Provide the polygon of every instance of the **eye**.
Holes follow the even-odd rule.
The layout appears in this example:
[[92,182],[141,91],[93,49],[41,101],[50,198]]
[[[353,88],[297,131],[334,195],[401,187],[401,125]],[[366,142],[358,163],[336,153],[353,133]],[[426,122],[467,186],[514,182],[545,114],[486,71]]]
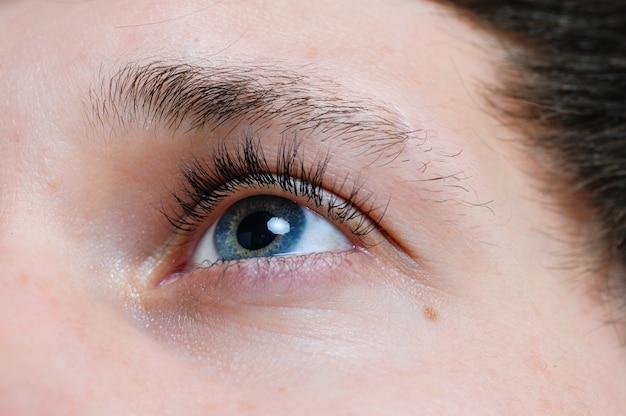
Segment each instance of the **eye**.
[[199,242],[192,256],[192,263],[197,266],[206,266],[221,261],[230,261],[252,258],[307,254],[330,251],[334,252],[351,250],[355,247],[344,234],[327,220],[318,214],[289,199],[270,195],[257,195],[240,200],[229,207],[209,229]]

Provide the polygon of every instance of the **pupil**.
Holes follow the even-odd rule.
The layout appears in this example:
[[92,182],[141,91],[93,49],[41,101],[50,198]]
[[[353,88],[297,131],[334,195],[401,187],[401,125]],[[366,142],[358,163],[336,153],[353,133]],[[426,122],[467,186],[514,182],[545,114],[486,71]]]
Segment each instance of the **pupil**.
[[258,250],[264,248],[274,241],[277,235],[268,228],[268,222],[276,216],[266,211],[260,211],[248,215],[240,224],[237,230],[237,239],[239,244],[244,248],[250,250]]

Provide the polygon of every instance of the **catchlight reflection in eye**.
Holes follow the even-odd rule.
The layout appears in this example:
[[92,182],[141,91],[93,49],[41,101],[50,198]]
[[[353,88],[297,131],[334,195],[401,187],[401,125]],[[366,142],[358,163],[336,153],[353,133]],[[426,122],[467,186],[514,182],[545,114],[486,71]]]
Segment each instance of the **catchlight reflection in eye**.
[[328,220],[295,202],[285,198],[267,195],[259,195],[243,199],[230,206],[202,238],[195,250],[192,260],[193,265],[206,266],[219,261],[228,261],[264,257],[304,254],[331,251],[335,252],[352,250],[354,246],[343,233]]

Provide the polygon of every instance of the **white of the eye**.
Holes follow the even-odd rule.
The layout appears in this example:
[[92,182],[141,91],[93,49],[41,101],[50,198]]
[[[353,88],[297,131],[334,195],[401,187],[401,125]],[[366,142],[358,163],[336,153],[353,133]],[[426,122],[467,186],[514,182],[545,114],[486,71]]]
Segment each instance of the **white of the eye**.
[[[306,227],[298,244],[294,247],[292,251],[279,254],[281,256],[287,255],[317,253],[330,251],[335,252],[348,251],[354,248],[354,246],[343,233],[336,228],[331,222],[311,210],[304,208],[305,221]],[[214,238],[216,224],[213,224],[201,239],[198,244],[192,257],[192,264],[199,266],[207,266],[221,259],[215,247]],[[282,218],[274,217],[268,221],[268,229],[278,235],[284,235],[290,231],[290,224]]]
[[306,228],[299,243],[293,249],[291,253],[284,254],[297,254],[316,253],[330,251],[336,252],[349,250],[355,247],[341,231],[340,231],[328,220],[310,210],[305,208]]

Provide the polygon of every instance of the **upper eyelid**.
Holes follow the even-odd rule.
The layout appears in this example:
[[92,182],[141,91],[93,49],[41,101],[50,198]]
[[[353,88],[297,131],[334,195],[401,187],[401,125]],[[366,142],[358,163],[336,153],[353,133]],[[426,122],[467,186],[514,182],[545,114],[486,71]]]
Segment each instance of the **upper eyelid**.
[[353,235],[364,243],[363,238],[375,228],[379,227],[388,203],[379,204],[374,193],[363,189],[364,183],[358,178],[346,179],[342,182],[326,183],[324,177],[329,160],[316,158],[311,164],[305,162],[299,150],[300,141],[283,139],[275,163],[270,163],[264,154],[260,140],[248,136],[241,142],[230,148],[223,141],[208,159],[194,161],[192,165],[184,165],[182,169],[186,185],[182,187],[183,192],[174,193],[174,198],[182,209],[182,214],[170,214],[171,210],[161,210],[171,225],[179,232],[186,234],[194,231],[210,212],[227,196],[237,191],[237,187],[245,184],[255,187],[276,186],[296,197],[302,197],[319,207],[327,203],[325,215],[336,223],[353,222],[348,227]]

